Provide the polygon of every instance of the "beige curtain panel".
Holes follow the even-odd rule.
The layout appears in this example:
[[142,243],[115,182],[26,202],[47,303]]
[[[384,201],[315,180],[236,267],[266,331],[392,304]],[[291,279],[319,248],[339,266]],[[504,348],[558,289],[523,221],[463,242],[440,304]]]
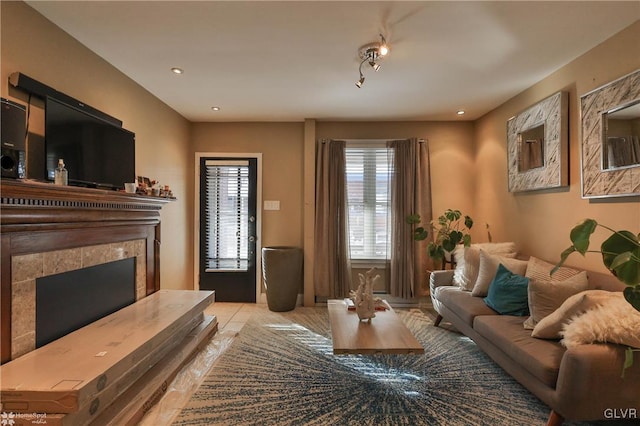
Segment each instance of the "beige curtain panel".
[[316,194],[314,280],[315,292],[316,296],[332,298],[348,297],[351,281],[350,276],[348,228],[347,220],[348,216],[346,204],[345,141],[331,140],[322,140],[317,143],[316,152]]
[[390,295],[405,298],[412,298],[426,293],[428,285],[426,245],[427,241],[417,242],[413,240],[413,228],[405,222],[406,216],[413,214],[420,214],[422,225],[430,223],[432,216],[430,184],[430,171],[428,147],[427,142],[415,139],[389,141],[388,145],[393,151],[393,170],[391,180],[391,247],[390,270]]

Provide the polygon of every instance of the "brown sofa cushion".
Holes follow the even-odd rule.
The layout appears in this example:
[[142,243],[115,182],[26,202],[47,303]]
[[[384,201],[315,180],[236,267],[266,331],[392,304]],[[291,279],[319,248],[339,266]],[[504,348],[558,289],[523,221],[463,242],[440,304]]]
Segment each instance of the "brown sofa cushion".
[[450,310],[460,317],[465,323],[472,327],[474,318],[478,315],[498,315],[495,311],[487,306],[484,302],[482,298],[472,297],[470,292],[465,291],[458,287],[450,286],[446,287],[438,287],[434,296]]
[[557,341],[542,340],[531,337],[530,332],[522,327],[523,317],[493,315],[491,316],[480,316],[476,317],[473,324],[474,330],[498,347],[516,363],[551,388],[555,388],[562,358],[566,349]]

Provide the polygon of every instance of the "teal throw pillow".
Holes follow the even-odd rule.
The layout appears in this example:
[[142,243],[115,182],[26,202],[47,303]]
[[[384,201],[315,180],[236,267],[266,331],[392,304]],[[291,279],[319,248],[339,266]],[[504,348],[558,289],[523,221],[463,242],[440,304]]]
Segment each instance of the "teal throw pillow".
[[490,285],[487,297],[484,298],[484,302],[490,307],[497,312],[504,315],[529,316],[528,297],[528,288],[529,278],[510,272],[504,265],[500,264],[493,280]]

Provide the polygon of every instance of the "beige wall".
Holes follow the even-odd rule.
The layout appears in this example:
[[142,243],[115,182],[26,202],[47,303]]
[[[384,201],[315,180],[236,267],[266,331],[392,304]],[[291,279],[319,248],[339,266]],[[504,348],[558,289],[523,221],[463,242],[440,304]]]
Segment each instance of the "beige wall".
[[[14,72],[21,72],[49,86],[122,120],[124,127],[136,133],[136,172],[171,186],[179,201],[170,203],[162,209],[161,287],[166,288],[190,288],[192,280],[190,233],[186,231],[192,228],[192,207],[191,198],[192,178],[187,173],[192,160],[190,145],[189,122],[108,63],[47,20],[24,3],[2,1],[1,6],[1,58],[0,93],[4,97],[26,105],[28,96],[8,84],[8,76]],[[30,121],[30,131],[42,136],[44,115],[41,100],[32,100],[32,111]]]
[[[192,127],[193,148],[195,152],[214,153],[262,153],[262,200],[280,201],[280,210],[276,211],[262,211],[262,246],[276,246],[289,245],[302,247],[302,218],[303,204],[302,200],[303,176],[303,147],[304,123],[194,123]],[[195,165],[195,156],[191,161]]]
[[[570,245],[569,232],[574,225],[588,217],[618,229],[627,229],[637,234],[640,224],[640,197],[614,198],[592,201],[581,198],[580,177],[580,127],[579,100],[581,96],[600,86],[638,69],[640,65],[640,21],[588,52],[486,115],[476,122],[475,146],[476,179],[474,216],[485,218],[490,223],[494,241],[514,240],[523,252],[552,261],[557,261],[562,250]],[[560,90],[569,91],[569,166],[570,186],[564,189],[512,194],[507,191],[506,138],[506,123],[509,118],[533,104]],[[576,254],[570,258],[568,264],[592,270],[605,271],[599,255],[592,254],[584,258]],[[599,230],[593,246],[597,247],[608,234]]]
[[[429,141],[432,176],[432,196],[434,215],[448,208],[457,208],[472,216],[476,223],[472,234],[475,241],[487,241],[485,224],[489,224],[494,241],[515,240],[524,251],[552,261],[568,245],[568,229],[585,217],[592,217],[613,226],[637,231],[640,223],[640,197],[595,201],[582,200],[580,196],[578,96],[639,67],[640,22],[582,56],[475,122],[317,122],[310,119],[303,123],[190,123],[130,79],[21,2],[2,2],[1,95],[25,104],[27,97],[7,84],[9,73],[19,71],[123,120],[124,126],[136,133],[136,172],[170,185],[179,199],[162,209],[162,241],[161,274],[163,288],[192,288],[193,276],[194,160],[194,152],[263,153],[263,200],[280,200],[282,210],[263,212],[262,245],[290,245],[312,247],[312,192],[309,185],[313,172],[313,154],[309,148],[314,140],[322,138],[355,139],[376,139],[418,137]],[[506,162],[506,120],[515,114],[558,90],[567,90],[570,95],[570,187],[566,189],[519,194],[508,194]],[[32,131],[42,133],[42,104],[34,103],[31,122]],[[586,262],[575,256],[569,263],[602,271],[599,260],[591,256]],[[311,258],[305,253],[307,282]],[[635,53],[622,53],[634,47]]]

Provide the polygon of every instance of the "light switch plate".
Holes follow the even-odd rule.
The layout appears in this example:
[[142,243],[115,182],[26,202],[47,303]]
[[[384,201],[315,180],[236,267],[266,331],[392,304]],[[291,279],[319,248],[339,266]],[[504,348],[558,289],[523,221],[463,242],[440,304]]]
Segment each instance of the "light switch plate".
[[272,201],[274,200],[269,201],[265,200],[264,203],[264,210],[280,210],[280,201]]

